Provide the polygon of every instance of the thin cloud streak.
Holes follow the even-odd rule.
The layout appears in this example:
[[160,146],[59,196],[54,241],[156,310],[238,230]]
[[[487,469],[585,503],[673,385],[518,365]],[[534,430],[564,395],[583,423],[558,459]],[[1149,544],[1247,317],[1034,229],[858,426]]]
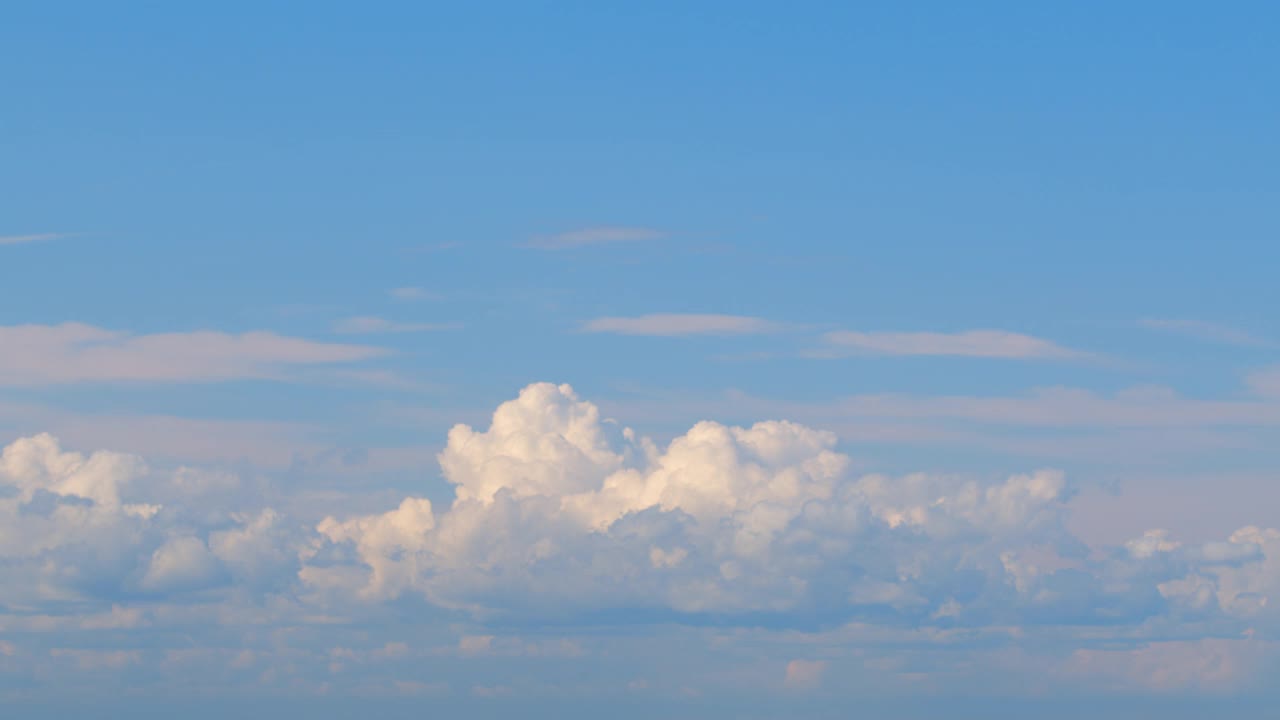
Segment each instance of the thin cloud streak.
[[665,232],[649,228],[616,226],[596,226],[545,236],[537,237],[526,243],[525,247],[544,250],[562,250],[590,246],[657,240],[668,236]]
[[1204,341],[1246,347],[1271,347],[1276,343],[1236,328],[1198,320],[1178,319],[1143,319],[1138,323],[1144,328],[1183,336]]
[[779,324],[756,317],[715,314],[651,314],[635,317],[603,317],[590,320],[581,327],[584,332],[647,336],[742,335],[776,332],[781,328]]
[[[1023,334],[997,330],[972,330],[956,333],[916,332],[873,332],[835,331],[824,334],[823,339],[828,345],[851,352],[875,355],[908,356],[946,356],[1011,359],[1075,359],[1090,357],[1087,353],[1063,347],[1051,341]],[[821,358],[824,353],[814,353]]]
[[413,286],[396,288],[389,290],[388,294],[396,300],[405,301],[414,301],[437,300],[441,299],[441,295],[429,291],[421,287]]
[[375,316],[359,316],[343,319],[334,324],[333,331],[340,334],[376,334],[424,332],[459,329],[461,325],[454,323],[402,323]]
[[208,330],[138,335],[77,323],[66,323],[58,325],[24,325],[0,327],[0,386],[40,386],[94,382],[212,382],[245,379],[285,379],[289,368],[351,363],[388,355],[388,349],[363,345],[325,343],[263,331],[234,334]]
[[69,237],[69,233],[41,233],[39,234],[13,235],[9,236],[0,236],[0,246],[25,244],[49,241]]

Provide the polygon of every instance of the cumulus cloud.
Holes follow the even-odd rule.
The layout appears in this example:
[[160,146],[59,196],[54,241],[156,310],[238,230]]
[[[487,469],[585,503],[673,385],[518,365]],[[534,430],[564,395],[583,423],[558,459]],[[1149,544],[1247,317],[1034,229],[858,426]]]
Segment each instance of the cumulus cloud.
[[1066,359],[1086,357],[1087,353],[1063,347],[1048,340],[1018,333],[996,330],[972,330],[955,333],[917,332],[873,332],[835,331],[824,334],[823,338],[828,345],[848,351],[870,354],[904,356],[951,356],[1016,359]]
[[780,328],[776,323],[755,317],[715,314],[651,314],[635,317],[600,317],[587,322],[581,327],[584,332],[630,335],[669,336],[707,335],[742,335],[775,332]]
[[141,581],[141,586],[148,590],[170,591],[202,588],[216,583],[220,569],[216,559],[200,538],[185,536],[171,539],[153,553],[144,576]]
[[[454,498],[436,502],[412,493],[384,511],[306,521],[272,508],[225,470],[152,468],[138,456],[68,451],[47,434],[19,439],[0,452],[0,632],[21,632],[0,649],[0,672],[31,656],[58,659],[60,672],[100,673],[132,666],[196,667],[225,683],[306,684],[306,672],[354,692],[389,687],[390,666],[456,658],[459,666],[553,658],[569,664],[615,641],[639,651],[649,640],[602,638],[600,628],[644,624],[662,636],[649,692],[695,686],[684,674],[712,658],[752,659],[762,688],[837,691],[854,675],[901,683],[933,666],[965,674],[996,667],[1000,651],[1017,660],[1012,674],[1091,683],[1118,677],[1116,688],[1241,687],[1262,673],[1280,631],[1280,530],[1252,525],[1214,542],[1184,542],[1174,533],[1154,528],[1113,546],[1085,546],[1067,529],[1073,488],[1062,472],[1046,469],[988,479],[926,473],[898,476],[859,473],[829,432],[778,419],[739,427],[707,421],[660,445],[606,417],[566,385],[533,384],[496,409],[488,427],[455,426],[437,460]],[[77,633],[149,633],[156,638],[199,626],[221,641],[183,648],[98,654],[102,642],[65,642]],[[385,620],[427,607],[449,621],[388,626]],[[523,693],[520,680],[464,674],[456,687],[499,682]],[[674,670],[666,666],[687,648],[700,655]],[[32,633],[62,633],[41,644]],[[619,688],[641,668],[627,666]]]
[[1091,556],[1064,524],[1071,489],[1060,471],[1042,470],[993,482],[920,474],[903,477],[856,476],[832,434],[781,420],[737,428],[704,421],[662,447],[601,417],[598,409],[564,385],[535,384],[498,408],[487,431],[457,425],[439,459],[445,478],[456,487],[452,506],[438,511],[425,498],[409,498],[388,514],[324,521],[317,529],[330,545],[355,547],[362,571],[342,566],[304,567],[303,578],[318,587],[343,590],[367,601],[416,594],[443,606],[531,618],[629,608],[633,617],[757,617],[784,624],[840,623],[854,619],[949,625],[992,623],[1140,623],[1169,612],[1198,617],[1240,617],[1267,589],[1270,531],[1245,530],[1223,543],[1186,548],[1156,531],[1102,556]]
[[[270,509],[253,516],[221,515],[202,507],[202,496],[212,485],[190,482],[194,471],[182,469],[157,479],[140,457],[103,450],[88,454],[63,450],[55,437],[45,434],[16,440],[0,453],[0,563],[5,566],[7,582],[0,585],[0,606],[76,601],[83,607],[113,607],[118,600],[156,594],[168,596],[218,586],[248,589],[291,582],[290,549],[293,537],[272,527],[276,517]],[[171,505],[161,499],[180,501]]]
[[535,238],[526,243],[526,247],[547,250],[563,250],[588,246],[657,240],[666,237],[666,233],[651,228],[616,226],[594,226]]
[[0,327],[0,346],[7,349],[0,357],[0,385],[31,386],[113,381],[156,382],[207,382],[240,379],[278,378],[289,367],[347,363],[383,356],[387,351],[376,347],[318,342],[266,332],[250,332],[237,335],[213,331],[136,335],[75,323],[56,325],[24,325]]

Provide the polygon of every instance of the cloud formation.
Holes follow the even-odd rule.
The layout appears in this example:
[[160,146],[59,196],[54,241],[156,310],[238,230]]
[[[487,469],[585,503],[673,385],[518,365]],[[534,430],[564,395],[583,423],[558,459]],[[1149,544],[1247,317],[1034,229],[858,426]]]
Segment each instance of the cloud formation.
[[597,407],[578,398],[569,387],[538,383],[498,408],[487,431],[455,426],[439,459],[445,476],[456,488],[453,506],[438,512],[426,498],[409,498],[383,515],[326,519],[316,530],[335,548],[352,546],[363,572],[335,563],[303,568],[304,582],[373,602],[414,594],[442,606],[515,617],[541,618],[623,612],[632,619],[680,617],[691,623],[722,616],[798,627],[858,621],[894,624],[979,627],[993,623],[1139,626],[1161,617],[1190,617],[1230,624],[1265,610],[1264,597],[1275,589],[1280,532],[1246,527],[1223,542],[1188,548],[1161,531],[1151,531],[1118,548],[1093,556],[1064,526],[1071,490],[1061,472],[1041,470],[993,482],[920,474],[903,477],[855,476],[831,434],[780,420],[736,428],[703,421],[663,448],[601,418]]
[[183,593],[218,587],[241,589],[291,583],[287,542],[275,529],[276,513],[266,508],[239,515],[231,505],[212,511],[200,501],[218,500],[226,479],[205,477],[198,471],[182,470],[163,478],[152,478],[145,462],[137,456],[106,451],[85,454],[63,450],[54,437],[44,434],[13,441],[0,455],[0,511],[0,564],[6,568],[6,582],[0,585],[0,607],[55,607],[60,603],[74,603],[82,607],[111,607],[118,602],[158,595],[173,599]]
[[535,238],[527,243],[526,247],[545,250],[564,250],[589,246],[603,245],[656,240],[666,237],[666,233],[651,228],[616,226],[594,226]]
[[1069,359],[1086,357],[1087,353],[1063,347],[1047,340],[1023,334],[997,330],[973,330],[955,333],[915,332],[875,332],[833,331],[822,336],[828,345],[849,351],[870,354],[904,356],[950,356],[1016,359]]
[[[0,663],[0,672],[24,672],[39,655],[56,678],[77,672],[100,678],[142,667],[152,679],[199,676],[233,688],[256,676],[259,683],[395,693],[502,687],[514,695],[536,691],[518,678],[468,676],[452,685],[412,669],[429,660],[590,663],[604,642],[652,653],[634,632],[603,638],[600,629],[642,625],[663,637],[653,669],[616,678],[619,693],[688,692],[691,673],[714,656],[774,690],[835,692],[858,678],[900,683],[931,673],[994,673],[1014,684],[1034,677],[1128,689],[1233,688],[1265,673],[1280,635],[1280,529],[1249,525],[1215,542],[1185,543],[1166,530],[1150,529],[1112,546],[1086,546],[1067,529],[1074,489],[1063,473],[1047,468],[995,479],[921,473],[903,476],[859,474],[830,433],[780,419],[739,427],[704,420],[662,446],[617,424],[567,386],[539,383],[497,408],[488,427],[455,426],[437,460],[454,493],[452,502],[436,503],[418,494],[397,497],[384,511],[308,517],[306,502],[222,470],[154,467],[133,454],[67,451],[48,434],[19,439],[0,452],[0,634]],[[109,632],[157,638],[103,650],[102,641],[82,634]],[[403,624],[405,610],[431,621]],[[181,647],[148,646],[175,636]]]
[[386,355],[387,351],[377,347],[319,342],[262,331],[237,334],[209,331],[136,335],[78,323],[66,323],[58,325],[21,325],[0,327],[0,346],[6,349],[0,356],[0,385],[29,386],[118,381],[149,382],[211,382],[238,379],[279,379],[290,367],[328,365],[354,362]]
[[393,321],[384,318],[373,316],[358,316],[341,320],[335,323],[333,327],[334,332],[341,334],[371,334],[423,332],[456,329],[461,326],[451,323],[409,323]]
[[64,233],[41,233],[35,234],[0,236],[0,246],[24,244],[39,242],[49,241],[69,236]]
[[757,317],[716,314],[650,314],[636,317],[600,317],[587,322],[581,327],[584,332],[653,336],[728,335],[762,334],[777,331],[780,325]]
[[428,291],[424,288],[415,286],[408,286],[390,289],[387,293],[396,300],[407,301],[432,300],[440,299],[439,294]]

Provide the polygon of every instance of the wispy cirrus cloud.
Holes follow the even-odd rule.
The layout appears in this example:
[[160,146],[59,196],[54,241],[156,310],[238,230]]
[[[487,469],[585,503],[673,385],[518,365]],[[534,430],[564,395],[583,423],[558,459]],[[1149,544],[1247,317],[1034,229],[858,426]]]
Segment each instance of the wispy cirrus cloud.
[[31,234],[0,236],[0,246],[26,244],[39,242],[50,241],[70,236],[70,233],[39,233],[37,234]]
[[290,368],[350,363],[387,355],[387,349],[372,346],[320,342],[263,331],[234,334],[208,330],[137,335],[78,323],[65,323],[58,325],[21,325],[0,327],[0,386],[32,386],[115,381],[150,382],[212,382],[239,379],[283,379]]
[[1273,342],[1237,328],[1199,320],[1181,319],[1168,319],[1148,318],[1138,322],[1143,328],[1180,335],[1204,341],[1231,345],[1259,347],[1274,346]]
[[[846,352],[879,355],[910,356],[947,356],[1012,359],[1077,359],[1088,357],[1088,353],[1064,347],[1048,340],[1018,333],[996,330],[974,330],[955,333],[921,332],[862,332],[842,330],[826,333],[822,338],[831,349]],[[829,351],[810,353],[816,356],[833,356],[841,353]]]
[[636,317],[603,317],[590,320],[582,326],[582,331],[594,333],[607,333],[627,335],[663,336],[716,335],[736,335],[759,334],[779,331],[782,326],[777,323],[756,317],[719,314],[650,314]]
[[562,250],[590,246],[657,240],[667,237],[666,232],[650,228],[623,226],[594,226],[551,235],[539,236],[528,241],[523,246],[543,250]]
[[408,286],[389,289],[388,293],[392,298],[402,301],[414,301],[437,300],[441,297],[438,293],[434,293],[429,291],[424,288],[415,286]]
[[459,329],[461,325],[454,323],[410,323],[398,322],[375,316],[358,316],[341,320],[334,324],[333,331],[340,334],[377,334],[422,332]]

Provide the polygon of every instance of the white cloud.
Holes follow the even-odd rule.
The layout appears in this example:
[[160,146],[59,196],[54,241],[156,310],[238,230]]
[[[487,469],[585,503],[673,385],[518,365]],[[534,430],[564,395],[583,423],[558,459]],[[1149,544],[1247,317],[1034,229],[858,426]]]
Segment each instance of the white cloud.
[[973,330],[955,333],[915,332],[876,332],[832,331],[823,336],[826,343],[835,347],[868,354],[907,356],[952,356],[1018,359],[1066,359],[1087,357],[1085,353],[1060,346],[1050,341],[1023,334],[996,330]]
[[158,382],[207,382],[240,379],[279,379],[291,367],[348,363],[386,355],[386,350],[369,346],[325,343],[259,331],[236,335],[213,331],[137,335],[76,323],[58,325],[24,325],[0,327],[0,346],[6,349],[0,356],[0,385],[26,386],[115,381]]
[[1242,330],[1231,327],[1203,321],[1186,319],[1144,319],[1138,324],[1148,329],[1177,334],[1204,341],[1241,346],[1269,346],[1274,344],[1269,341]]
[[615,226],[594,226],[552,235],[537,237],[527,243],[526,247],[547,250],[561,250],[589,246],[656,240],[666,237],[666,233],[651,228]]
[[297,561],[295,536],[275,526],[276,513],[268,509],[246,516],[206,506],[209,498],[221,498],[222,487],[203,482],[188,482],[193,474],[208,474],[183,468],[156,478],[140,457],[107,451],[85,454],[63,450],[52,435],[16,439],[0,453],[0,565],[4,565],[7,582],[0,584],[0,606],[18,607],[75,600],[83,607],[112,607],[111,626],[87,618],[81,627],[115,627],[128,615],[115,612],[117,602],[141,593],[171,595],[218,586],[257,590],[289,582]]
[[[456,495],[451,503],[401,496],[389,512],[328,518],[316,525],[263,506],[279,492],[241,492],[242,480],[207,469],[155,470],[136,457],[111,452],[69,453],[48,435],[16,440],[0,456],[0,632],[23,632],[22,661],[55,646],[64,651],[47,687],[64,687],[73,673],[144,666],[162,679],[236,687],[256,676],[264,686],[314,688],[318,677],[339,693],[391,688],[390,677],[419,678],[428,659],[464,658],[438,680],[459,688],[500,683],[518,695],[540,686],[516,675],[492,677],[493,661],[570,674],[602,648],[612,656],[651,653],[652,667],[630,662],[613,676],[620,693],[634,677],[645,677],[654,693],[709,689],[708,678],[765,688],[843,692],[850,682],[909,690],[919,677],[946,683],[990,672],[1012,686],[1029,677],[1097,684],[1115,676],[1116,688],[1239,687],[1258,676],[1272,646],[1247,638],[1280,633],[1280,531],[1251,525],[1217,542],[1189,542],[1155,529],[1109,546],[1085,547],[1067,528],[1072,489],[1061,472],[1042,470],[989,481],[955,475],[860,475],[829,433],[782,420],[737,427],[702,421],[661,447],[613,422],[565,385],[535,384],[496,410],[489,428],[454,427],[438,460]],[[124,656],[74,650],[101,647],[103,633],[126,634]],[[407,611],[431,614],[422,602],[454,611],[421,623],[387,623]],[[608,635],[607,625],[648,624],[651,633]],[[369,505],[369,497],[338,495],[348,506]],[[22,663],[0,656],[0,672]],[[1147,642],[1174,653],[1140,652]],[[1196,663],[1197,650],[1221,659]],[[1246,637],[1219,645],[1203,638]]]
[[440,456],[441,467],[457,493],[452,506],[439,512],[425,499],[409,498],[391,513],[322,522],[318,530],[334,548],[353,544],[364,572],[341,565],[304,568],[303,579],[318,588],[344,591],[368,601],[419,593],[433,603],[485,614],[561,617],[608,608],[697,616],[765,614],[784,624],[893,617],[908,623],[982,624],[995,615],[1021,623],[1140,623],[1166,611],[1163,602],[1189,616],[1241,617],[1251,599],[1271,591],[1270,531],[1242,531],[1224,544],[1185,546],[1152,532],[1111,554],[1090,560],[1064,523],[1070,491],[1061,472],[1043,470],[992,483],[923,474],[898,477],[852,475],[850,458],[834,450],[835,436],[781,420],[743,428],[702,421],[664,448],[602,419],[594,405],[580,400],[569,387],[537,383],[498,408],[488,431],[456,426]]
[[775,332],[781,327],[777,324],[757,317],[714,314],[650,314],[636,317],[601,317],[589,321],[582,326],[584,332],[656,336],[718,335],[739,335]]
[[40,233],[35,234],[0,236],[0,246],[22,244],[49,241],[70,236],[65,233]]
[[217,582],[220,569],[218,562],[201,539],[189,536],[173,538],[154,551],[140,586],[147,590],[168,592],[191,589],[201,589]]

